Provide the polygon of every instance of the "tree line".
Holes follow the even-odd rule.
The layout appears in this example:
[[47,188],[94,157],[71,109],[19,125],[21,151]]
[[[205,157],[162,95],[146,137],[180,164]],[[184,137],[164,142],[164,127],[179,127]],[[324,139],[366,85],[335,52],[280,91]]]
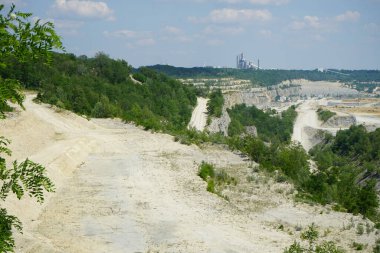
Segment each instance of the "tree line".
[[148,67],[177,78],[232,78],[250,80],[254,85],[265,86],[265,87],[279,84],[283,81],[297,79],[306,79],[312,81],[338,81],[355,85],[357,89],[362,90],[366,87],[372,88],[377,85],[370,82],[380,82],[380,70],[337,70],[321,72],[316,69],[314,70],[292,70],[274,69],[246,70],[242,69],[226,68],[198,67],[189,68],[177,67],[166,65],[156,65]]
[[[132,121],[148,129],[161,130],[173,130],[184,129],[187,125],[196,102],[196,89],[190,85],[184,85],[172,78],[148,68],[133,69],[126,61],[112,59],[104,53],[100,52],[91,58],[64,53],[54,53],[52,59],[52,64],[48,66],[42,66],[38,64],[29,62],[22,63],[9,60],[10,68],[2,72],[1,76],[17,78],[23,82],[25,88],[38,90],[38,99],[43,102],[55,105],[61,108],[73,111],[81,115],[92,117],[119,117],[128,122]],[[132,81],[131,76],[139,83]]]

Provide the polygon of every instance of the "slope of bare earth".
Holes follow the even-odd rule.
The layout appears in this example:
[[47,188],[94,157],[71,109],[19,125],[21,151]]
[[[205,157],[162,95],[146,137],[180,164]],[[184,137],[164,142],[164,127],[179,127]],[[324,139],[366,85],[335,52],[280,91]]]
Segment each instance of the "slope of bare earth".
[[188,128],[193,128],[199,131],[203,131],[206,125],[207,121],[207,105],[208,99],[200,97],[198,97],[197,100],[197,104],[194,110],[193,111],[191,119],[188,125]]
[[[88,121],[74,114],[64,111],[59,112],[46,105],[32,104],[30,94],[25,103],[26,111],[19,112],[0,122],[1,134],[12,140],[13,158],[22,159],[28,157],[45,165],[49,175],[56,184],[56,192],[48,195],[45,204],[39,205],[27,198],[22,200],[8,199],[5,206],[24,223],[24,234],[16,236],[17,252],[280,252],[299,237],[300,230],[314,221],[319,227],[323,240],[334,240],[350,252],[354,252],[350,245],[354,242],[368,244],[368,251],[376,239],[375,230],[357,236],[355,227],[358,223],[369,224],[370,229],[374,225],[358,216],[333,212],[328,208],[292,202],[294,191],[289,184],[275,182],[264,175],[252,170],[255,165],[247,162],[243,157],[216,146],[206,146],[202,148],[182,145],[173,141],[169,135],[146,132],[132,125],[126,125],[117,120],[101,119]],[[237,179],[237,186],[231,185],[221,193],[231,200],[226,200],[206,191],[206,183],[197,176],[197,167],[202,160],[212,163]]]

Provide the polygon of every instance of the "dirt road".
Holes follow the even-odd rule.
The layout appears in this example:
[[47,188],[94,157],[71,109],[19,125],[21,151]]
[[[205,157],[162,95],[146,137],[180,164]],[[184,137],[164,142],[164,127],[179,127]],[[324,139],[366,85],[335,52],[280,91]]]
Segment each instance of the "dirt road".
[[[360,217],[329,211],[317,206],[312,207],[292,203],[288,184],[272,182],[257,174],[251,174],[255,179],[247,179],[251,172],[247,162],[240,156],[214,146],[201,149],[195,146],[182,145],[173,141],[173,137],[165,134],[153,134],[115,120],[98,119],[89,121],[67,111],[56,111],[47,105],[38,105],[31,102],[32,97],[28,96],[24,106],[28,109],[0,122],[1,134],[13,140],[14,158],[21,159],[28,157],[47,166],[50,178],[56,183],[56,192],[48,195],[45,204],[41,206],[27,198],[21,201],[8,199],[5,206],[11,214],[18,216],[24,224],[24,234],[16,236],[17,252],[39,253],[44,252],[229,252],[280,252],[300,236],[296,226],[306,226],[312,221],[330,231],[328,238],[338,238],[342,244],[354,241],[372,244],[375,239],[375,233],[361,237],[356,236],[355,227],[341,231],[342,225],[361,221]],[[198,166],[203,160],[225,169],[229,173],[235,173],[238,183],[236,187],[229,190],[231,198],[230,202],[206,191],[206,184],[197,174]],[[280,223],[285,229],[278,229]]]
[[313,145],[309,140],[308,135],[305,131],[305,127],[320,128],[320,123],[318,119],[316,111],[317,107],[317,102],[314,100],[306,100],[299,105],[297,109],[298,116],[295,122],[293,131],[292,140],[298,142],[308,151]]
[[194,110],[188,127],[190,128],[194,128],[199,131],[203,131],[206,125],[207,121],[207,103],[209,99],[198,97],[197,100],[197,105]]

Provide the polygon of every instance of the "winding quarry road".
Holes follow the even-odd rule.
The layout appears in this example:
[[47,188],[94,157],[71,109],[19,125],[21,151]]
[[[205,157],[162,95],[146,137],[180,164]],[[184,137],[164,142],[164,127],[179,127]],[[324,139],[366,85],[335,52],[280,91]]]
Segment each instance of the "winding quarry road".
[[[262,234],[261,225],[250,219],[247,215],[239,213],[223,199],[206,191],[205,182],[197,176],[198,166],[204,160],[227,168],[231,164],[245,164],[241,157],[230,152],[221,150],[206,153],[195,146],[187,146],[173,141],[173,137],[165,134],[153,134],[115,120],[101,119],[89,121],[70,112],[55,110],[48,105],[33,104],[30,94],[25,102],[26,111],[22,111],[0,122],[1,134],[13,140],[11,148],[14,152],[14,159],[23,159],[27,157],[46,166],[48,170],[48,176],[56,183],[56,192],[48,195],[45,202],[42,206],[27,198],[20,201],[11,199],[5,204],[10,213],[19,217],[24,225],[24,233],[16,236],[17,252],[39,253],[44,252],[175,252],[280,252],[283,247],[291,242],[289,236],[271,229]],[[204,110],[207,100],[200,98],[194,123],[197,129],[202,129],[204,122]]]
[[[320,232],[329,229],[329,240],[336,236],[344,245],[354,241],[374,244],[375,235],[366,235],[361,239],[357,237],[355,227],[351,230],[341,230],[342,224],[351,224],[352,220],[359,222],[358,217],[350,215],[292,202],[288,184],[266,183],[259,174],[253,174],[249,163],[242,157],[215,145],[201,147],[183,145],[174,141],[172,136],[158,133],[150,133],[130,124],[124,124],[119,120],[104,119],[88,120],[72,113],[43,104],[32,103],[33,95],[28,95],[25,103],[26,111],[19,111],[0,121],[1,135],[12,140],[13,159],[23,160],[27,157],[46,166],[49,176],[56,185],[56,193],[47,194],[45,203],[41,206],[27,197],[20,200],[11,197],[2,203],[2,208],[7,208],[10,214],[17,216],[23,223],[23,234],[16,233],[16,252],[35,253],[47,252],[51,253],[136,252],[155,252],[224,253],[249,252],[272,253],[281,252],[300,236],[294,228],[301,225],[305,227],[312,222],[320,225]],[[197,175],[199,165],[203,160],[231,173],[236,173],[237,185],[225,190],[231,197],[230,202],[206,190],[206,183]],[[199,130],[204,124],[206,99],[199,99],[194,121]],[[248,180],[246,175],[254,175],[254,182]],[[280,223],[287,229],[278,229]]]
[[192,116],[188,126],[188,128],[194,128],[199,131],[203,131],[206,125],[207,121],[207,103],[209,99],[198,97],[197,100],[197,105],[194,110],[192,114]]
[[305,131],[305,127],[309,126],[316,129],[320,127],[320,123],[316,111],[316,100],[306,100],[297,107],[297,111],[298,115],[294,125],[293,131],[292,140],[300,143],[304,148],[307,152],[312,146],[312,144],[309,140],[307,133]]

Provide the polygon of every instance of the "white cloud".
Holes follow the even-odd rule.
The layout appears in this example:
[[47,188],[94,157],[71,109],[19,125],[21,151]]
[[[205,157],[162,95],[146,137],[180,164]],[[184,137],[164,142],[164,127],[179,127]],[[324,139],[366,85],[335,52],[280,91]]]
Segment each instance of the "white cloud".
[[150,37],[152,35],[151,32],[147,31],[136,31],[124,29],[125,30],[119,30],[111,32],[107,31],[104,32],[104,35],[107,37],[127,38],[129,39],[133,38],[134,39],[138,39]]
[[174,26],[165,26],[163,30],[161,35],[162,35],[160,39],[166,41],[175,41],[183,43],[188,43],[194,40],[193,39],[193,38],[185,33],[182,29]]
[[357,11],[347,11],[343,14],[339,15],[335,17],[336,20],[340,22],[351,21],[355,21],[359,20],[360,16],[360,13]]
[[290,25],[290,28],[293,30],[311,29],[310,28],[316,29],[320,29],[322,26],[320,18],[316,16],[304,16],[304,17],[301,21],[297,20],[293,21]]
[[[237,4],[246,3],[256,5],[281,5],[286,4],[290,2],[290,0],[187,0],[189,1],[202,3],[207,2],[221,2],[231,4]],[[185,1],[183,0],[171,0],[172,1]],[[167,0],[167,1],[171,1],[169,0]]]
[[77,15],[82,17],[101,18],[109,20],[113,20],[115,19],[113,15],[113,10],[108,7],[107,3],[103,2],[84,0],[56,0],[54,6],[53,4],[53,9],[66,14],[73,15]]
[[118,38],[126,40],[127,42],[128,47],[133,48],[137,46],[151,46],[157,43],[151,31],[136,31],[124,29],[125,30],[120,30],[109,32],[110,31],[105,31],[103,32],[104,36],[108,37],[109,38]]
[[300,30],[306,27],[306,23],[302,21],[293,21],[290,26],[291,29],[294,30]]
[[253,4],[266,5],[279,5],[286,4],[290,1],[288,0],[249,0],[249,2]]
[[141,46],[150,46],[156,44],[155,40],[152,38],[146,38],[138,40],[137,40],[135,44]]
[[164,29],[165,32],[169,34],[171,34],[178,35],[183,33],[183,31],[179,28],[172,26],[166,26]]
[[220,9],[214,10],[210,13],[209,17],[212,22],[219,23],[232,23],[239,22],[260,21],[267,21],[271,19],[272,17],[271,13],[267,10],[263,10],[243,9],[233,9],[223,8],[225,9]]
[[318,29],[319,28],[321,27],[320,21],[319,17],[315,16],[305,16],[304,19],[307,25],[307,26]]
[[260,30],[259,34],[260,32],[260,36],[261,35],[264,37],[271,37],[272,35],[272,31],[270,30]]
[[40,20],[40,24],[47,23],[45,22],[50,22],[54,24],[54,25],[57,30],[58,34],[63,35],[75,35],[79,33],[79,29],[84,25],[83,21],[72,20],[56,19],[50,19],[52,18],[46,19],[42,19],[37,16],[32,17],[32,22],[37,22],[37,20]]
[[209,35],[216,35],[214,34],[221,35],[235,35],[243,33],[245,31],[243,27],[231,27],[217,26],[211,25],[213,26],[207,26],[203,31],[204,34]]
[[245,9],[235,9],[226,8],[222,9],[216,9],[211,11],[207,17],[200,18],[192,17],[189,18],[189,21],[196,23],[205,23],[209,22],[214,23],[239,23],[256,22],[254,21],[263,22],[268,21],[272,19],[272,14],[267,10]]
[[219,39],[211,39],[206,41],[207,45],[212,46],[218,46],[224,44],[224,41],[223,41]]

